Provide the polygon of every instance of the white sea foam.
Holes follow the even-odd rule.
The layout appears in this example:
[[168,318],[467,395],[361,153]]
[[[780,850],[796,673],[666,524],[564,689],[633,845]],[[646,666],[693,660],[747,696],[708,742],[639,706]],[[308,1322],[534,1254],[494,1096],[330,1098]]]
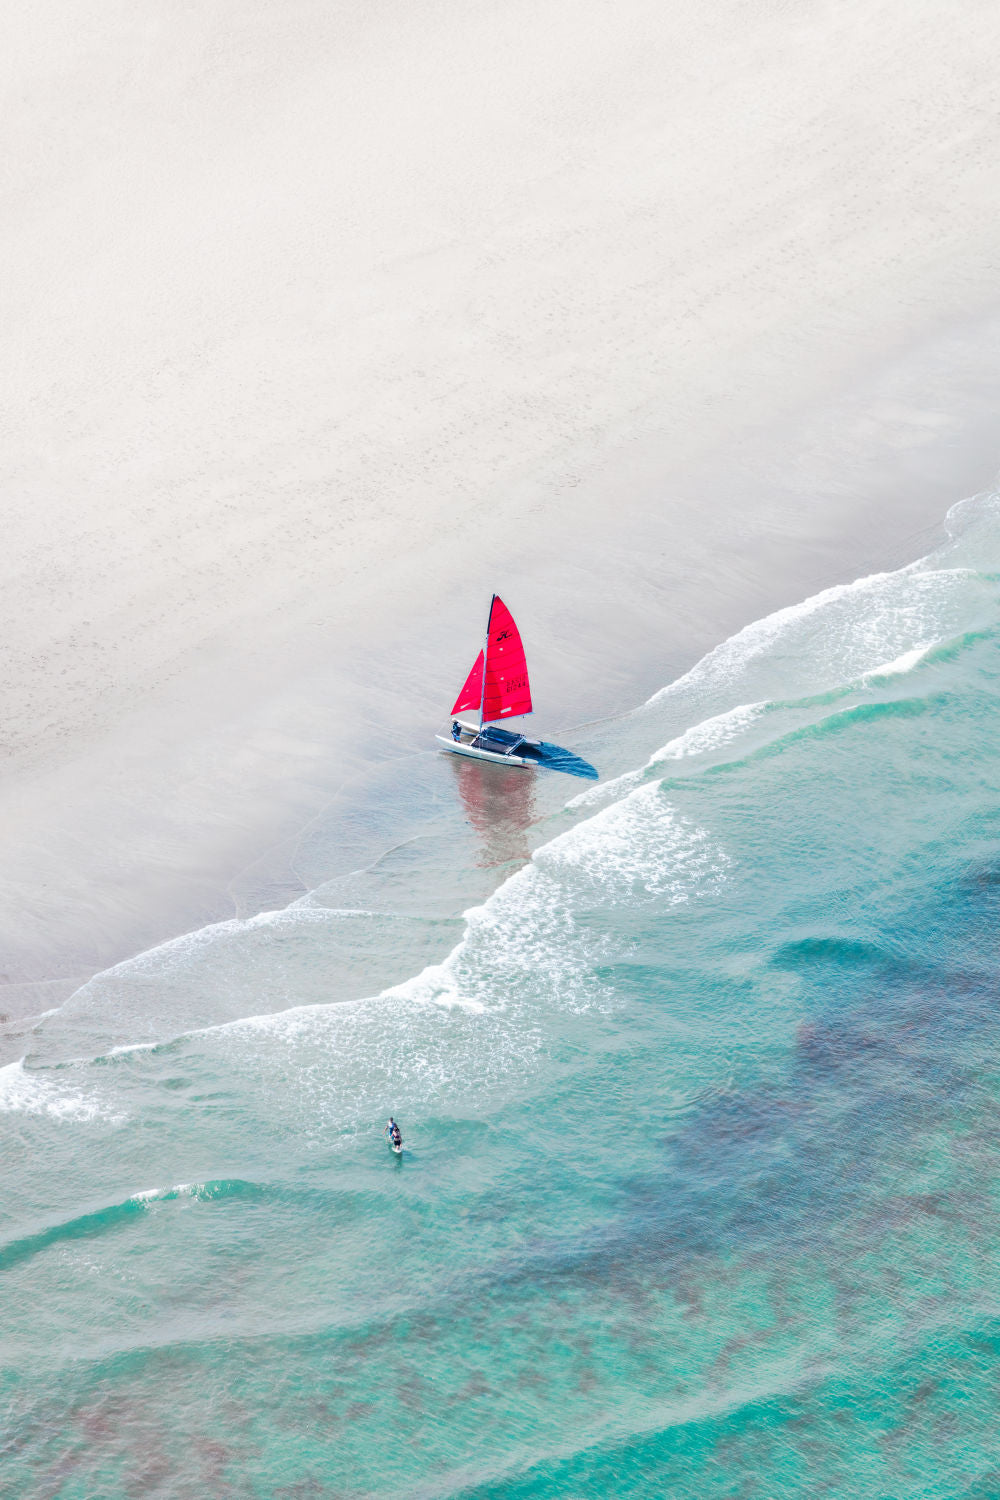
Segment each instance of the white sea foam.
[[706,654],[689,671],[654,694],[638,713],[666,708],[676,699],[678,708],[690,697],[697,708],[717,706],[719,699],[739,690],[745,701],[707,715],[652,754],[644,766],[582,792],[568,801],[568,809],[590,811],[645,783],[662,762],[709,753],[733,741],[765,713],[771,700],[818,694],[853,682],[868,686],[873,680],[912,671],[940,639],[967,628],[980,603],[990,607],[993,589],[977,570],[961,567],[939,568],[933,558],[919,560],[895,572],[869,575],[848,584],[837,585],[751,623]]
[[109,1123],[119,1123],[126,1118],[117,1108],[112,1107],[92,1088],[84,1088],[63,1078],[26,1071],[22,1058],[0,1069],[0,1111],[12,1113],[18,1112],[46,1116],[56,1120],[89,1121],[101,1118]]
[[561,880],[538,866],[537,858],[514,874],[482,905],[465,912],[466,931],[462,939],[442,963],[426,967],[420,974],[386,992],[389,997],[412,1004],[454,1007],[475,1014],[508,1006],[515,997],[532,995],[534,1005],[581,1006],[599,998],[587,971],[598,959],[603,946],[577,920]]
[[443,935],[437,924],[416,917],[354,908],[296,908],[267,912],[250,919],[215,924],[158,947],[94,976],[70,997],[53,1024],[35,1034],[34,1059],[71,1061],[82,1057],[116,1059],[243,1019],[253,1010],[265,1014],[329,1003],[352,1003],[365,996],[373,965],[387,983],[441,951]]
[[607,1002],[607,993],[593,975],[594,966],[615,956],[613,938],[589,925],[586,912],[595,906],[634,905],[657,900],[675,904],[703,896],[725,876],[730,857],[705,831],[683,818],[654,786],[642,788],[546,844],[483,905],[466,912],[467,934],[447,958],[389,993],[415,1003],[451,1004],[481,1011],[510,1003],[510,996],[529,993],[539,1007],[578,1008]]
[[57,1014],[62,1007],[56,1006],[43,1011],[17,1017],[3,1023],[3,1029],[9,1035],[15,1036],[33,1026],[40,1021]]
[[939,642],[934,640],[921,643],[893,660],[882,664],[863,676],[862,680],[867,683],[891,676],[902,675],[913,670]]
[[665,898],[671,905],[703,894],[724,876],[730,858],[705,832],[683,816],[664,797],[658,785],[644,786],[551,842],[536,854],[534,863],[545,873],[572,874],[574,896],[598,897],[605,905],[634,904],[639,901]]
[[[443,962],[431,965],[403,983],[348,1006],[304,1006],[229,1022],[210,1030],[222,1040],[266,1032],[271,1040],[301,1051],[325,1037],[345,1069],[360,1044],[368,1052],[356,1055],[358,1067],[390,1067],[394,1077],[418,1075],[424,1086],[454,1087],[464,1073],[468,1079],[530,1066],[542,1020],[560,1012],[605,1008],[612,998],[594,968],[618,955],[618,946],[603,925],[591,926],[587,913],[594,908],[659,901],[672,905],[705,896],[725,877],[731,860],[714,838],[678,813],[654,785],[641,789],[544,845],[484,903],[465,912],[465,935]],[[465,1019],[442,1053],[442,1032],[429,1018],[442,1009]],[[410,1022],[400,1030],[400,1006],[409,1012]],[[459,1043],[468,1025],[471,1055]],[[323,1087],[332,1086],[327,1063]],[[311,1072],[315,1062],[298,1065]]]
[[661,761],[682,758],[707,753],[730,744],[748,727],[757,721],[766,710],[766,705],[761,703],[741,705],[697,724],[680,736],[672,740],[651,758],[648,765],[652,766]]
[[[309,908],[294,903],[287,907],[261,912],[250,918],[232,918],[187,932],[143,951],[95,974],[68,997],[66,1006],[88,992],[97,983],[122,974],[132,977],[150,970],[160,970],[178,961],[185,962],[198,953],[228,938],[240,936],[258,929],[314,923],[319,924],[345,914],[328,908]],[[369,914],[350,912],[352,916]]]
[[[595,807],[641,785],[666,762],[708,754],[735,742],[768,712],[770,706],[766,701],[740,705],[698,723],[654,752],[643,767],[586,790],[570,800],[566,806],[574,810]],[[861,676],[860,681],[866,685],[883,678],[904,674],[914,669],[939,642],[935,639],[920,642],[891,661],[883,661]]]
[[178,1197],[196,1195],[203,1185],[195,1183],[181,1183],[165,1188],[154,1188],[138,1191],[130,1195],[129,1201],[142,1202],[147,1202],[168,1200]]
[[741,705],[696,724],[670,741],[650,756],[644,767],[624,774],[598,786],[587,789],[570,800],[566,807],[573,809],[595,807],[643,785],[651,773],[663,762],[711,753],[733,742],[766,712],[767,704],[755,703]]
[[755,621],[713,649],[685,674],[648,699],[646,709],[695,690],[703,703],[705,693],[740,691],[744,699],[760,700],[821,692],[871,674],[883,664],[915,650],[918,644],[968,628],[969,611],[979,590],[988,606],[991,592],[978,572],[967,568],[936,568],[932,559],[918,561],[892,573],[875,574],[831,588]]
[[967,558],[978,569],[1000,569],[1000,489],[994,488],[957,501],[947,512],[944,525],[949,541],[936,555],[938,561],[948,561],[954,566]]

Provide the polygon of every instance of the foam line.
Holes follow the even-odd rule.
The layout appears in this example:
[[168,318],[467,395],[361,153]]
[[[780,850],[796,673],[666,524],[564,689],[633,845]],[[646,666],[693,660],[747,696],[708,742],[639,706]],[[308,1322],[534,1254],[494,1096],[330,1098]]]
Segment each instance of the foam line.
[[892,661],[884,663],[863,676],[862,681],[867,685],[892,676],[903,675],[915,669],[941,641],[933,640],[928,642],[921,643]]
[[89,1121],[99,1119],[114,1123],[120,1123],[126,1117],[100,1101],[94,1094],[34,1072],[26,1072],[23,1058],[0,1068],[0,1112],[10,1113],[15,1112],[47,1116],[57,1120]]
[[818,625],[827,614],[827,634],[820,641],[828,659],[809,663],[815,678],[813,690],[818,692],[828,677],[831,683],[858,680],[875,671],[885,659],[886,646],[900,656],[916,648],[915,643],[925,639],[929,628],[937,633],[950,627],[940,617],[963,584],[983,581],[980,571],[966,567],[934,568],[923,558],[896,571],[872,574],[850,583],[837,585],[749,624],[705,655],[687,672],[652,695],[643,706],[645,710],[690,689],[731,689],[748,668],[770,654],[815,656],[816,641],[811,637],[797,641],[803,627]]
[[677,760],[710,752],[731,743],[766,712],[768,705],[763,703],[741,705],[700,722],[673,739],[651,755],[643,768],[628,772],[595,788],[589,788],[571,799],[565,806],[574,809],[597,807],[607,800],[642,786],[650,772],[664,760]]

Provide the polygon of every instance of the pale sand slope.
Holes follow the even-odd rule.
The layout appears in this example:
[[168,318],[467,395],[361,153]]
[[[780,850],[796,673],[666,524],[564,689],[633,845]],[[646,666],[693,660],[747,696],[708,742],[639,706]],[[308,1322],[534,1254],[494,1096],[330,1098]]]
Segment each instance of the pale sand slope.
[[3,167],[0,207],[2,462],[0,971],[12,980],[83,974],[169,932],[231,911],[226,880],[318,807],[358,758],[358,716],[391,726],[393,754],[425,741],[473,655],[489,589],[506,591],[533,643],[536,696],[563,722],[631,703],[740,622],[872,563],[899,560],[900,543],[994,469],[996,224],[1000,123],[994,97],[1000,9],[968,0],[838,0],[838,4],[674,0],[425,0],[421,3],[85,3],[16,0],[0,13]]

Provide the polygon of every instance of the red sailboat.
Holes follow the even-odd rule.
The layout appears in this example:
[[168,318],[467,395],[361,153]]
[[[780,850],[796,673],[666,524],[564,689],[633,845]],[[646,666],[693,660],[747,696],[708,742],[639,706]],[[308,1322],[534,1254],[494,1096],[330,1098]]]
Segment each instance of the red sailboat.
[[[500,597],[494,594],[490,606],[485,643],[452,708],[453,720],[451,738],[439,734],[437,738],[446,749],[458,754],[518,766],[538,764],[542,747],[540,742],[499,727],[501,720],[533,713],[525,653],[516,623]],[[478,723],[458,718],[459,714],[470,711],[478,712]]]

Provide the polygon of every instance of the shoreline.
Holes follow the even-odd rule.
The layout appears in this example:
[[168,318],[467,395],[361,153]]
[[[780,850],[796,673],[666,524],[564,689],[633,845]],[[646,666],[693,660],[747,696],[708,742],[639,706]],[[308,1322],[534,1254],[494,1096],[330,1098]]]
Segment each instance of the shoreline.
[[138,30],[115,11],[94,15],[53,53],[44,15],[9,22],[8,65],[24,89],[10,106],[11,169],[5,200],[11,275],[0,292],[9,356],[0,391],[12,415],[1,479],[10,498],[0,681],[0,997],[35,998],[281,890],[281,849],[367,766],[427,747],[475,653],[484,600],[494,588],[510,602],[527,641],[540,731],[628,710],[746,622],[838,581],[918,555],[951,503],[989,484],[1000,460],[993,198],[1000,144],[990,65],[1000,21],[964,33],[941,3],[914,20],[900,3],[797,22],[728,3],[708,17],[647,4],[528,7],[375,11],[346,29],[311,0],[294,24],[276,13],[237,23],[217,8]]
[[[429,749],[456,666],[474,646],[477,624],[471,590],[457,578],[438,619],[427,623],[427,641],[403,654],[407,678],[436,679],[434,693],[404,695],[405,721],[394,729],[382,692],[392,701],[392,655],[383,632],[355,680],[320,668],[312,654],[297,681],[273,672],[259,701],[202,728],[173,760],[161,754],[164,731],[190,703],[218,703],[219,674],[235,670],[225,657],[180,682],[166,701],[153,702],[82,757],[21,783],[20,830],[45,806],[64,831],[64,849],[50,823],[48,851],[19,866],[9,833],[19,825],[6,790],[4,950],[15,973],[1,983],[0,1011],[14,1018],[35,1011],[46,997],[61,999],[93,974],[190,930],[235,916],[249,917],[303,893],[289,871],[290,854],[307,827],[335,803],[364,805],[367,770],[363,744],[351,744],[353,722],[364,723],[379,749],[376,764]],[[530,568],[502,586],[518,597],[545,734],[571,736],[573,723],[628,713],[749,621],[864,573],[892,569],[931,549],[950,504],[989,484],[997,467],[990,391],[962,336],[954,332],[871,375],[867,384],[805,413],[793,442],[785,419],[740,448],[740,481],[747,501],[729,544],[711,533],[737,521],[733,508],[719,508],[712,526],[690,531],[662,578],[650,570],[650,541],[661,547],[681,523],[670,506],[607,555],[614,582],[600,599],[583,604],[566,580],[532,579]],[[709,506],[728,464],[706,463],[670,480],[656,438],[610,455],[605,463],[640,496],[686,479],[694,510]],[[61,930],[66,943],[54,964],[45,892],[58,891],[60,869],[67,880],[60,898],[73,910]],[[601,470],[576,493],[599,509],[608,483]],[[995,324],[981,324],[979,352],[988,364]],[[132,767],[131,806],[121,798],[125,766]],[[116,820],[115,838],[96,839],[96,826]],[[934,385],[937,403],[930,409],[914,397]],[[954,379],[957,349],[964,350],[965,382]],[[631,574],[636,587],[626,609],[620,587]],[[104,871],[84,856],[90,834]],[[587,694],[585,681],[595,658],[601,673]],[[807,508],[803,472],[820,504]],[[291,648],[280,640],[274,644],[279,667]],[[703,582],[713,566],[718,584],[714,594]],[[15,968],[16,932],[22,936],[20,970]],[[81,784],[89,788],[89,807],[78,796]]]

